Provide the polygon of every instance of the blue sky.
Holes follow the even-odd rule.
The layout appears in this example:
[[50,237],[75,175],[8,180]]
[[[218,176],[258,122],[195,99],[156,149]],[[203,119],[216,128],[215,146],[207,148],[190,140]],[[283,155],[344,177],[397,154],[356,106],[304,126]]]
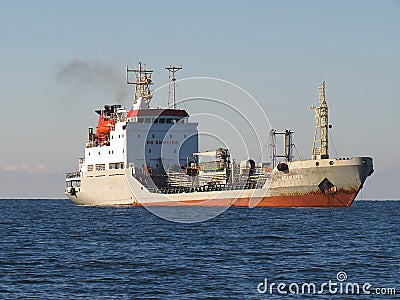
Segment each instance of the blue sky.
[[[115,103],[117,90],[124,89],[125,64],[134,65],[141,59],[154,69],[155,88],[167,83],[168,78],[163,66],[171,64],[182,64],[185,68],[178,74],[182,77],[205,76],[216,77],[233,82],[250,92],[265,110],[273,126],[278,129],[290,128],[294,130],[296,146],[304,159],[310,156],[314,122],[312,113],[308,108],[317,101],[317,85],[324,79],[327,83],[327,95],[335,147],[340,156],[370,155],[374,158],[376,172],[367,181],[362,197],[366,199],[399,199],[400,161],[397,157],[399,147],[398,132],[400,61],[400,1],[114,1],[1,1],[0,20],[0,70],[2,117],[3,127],[0,152],[0,198],[26,197],[63,198],[64,173],[77,167],[77,158],[82,155],[88,127],[96,125],[96,116],[93,111],[106,103]],[[96,78],[96,71],[85,82],[60,80],[59,71],[75,61],[92,66],[92,71],[109,70],[113,77],[109,84]],[[126,96],[122,103],[130,107],[130,101]]]

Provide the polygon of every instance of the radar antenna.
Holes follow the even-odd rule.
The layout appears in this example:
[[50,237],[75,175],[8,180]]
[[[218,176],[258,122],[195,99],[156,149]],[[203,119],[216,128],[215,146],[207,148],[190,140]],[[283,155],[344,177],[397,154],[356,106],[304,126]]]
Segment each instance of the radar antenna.
[[177,66],[169,65],[171,66],[166,66],[165,69],[169,71],[171,80],[172,81],[173,91],[173,109],[176,109],[176,82],[175,73],[183,68],[181,67],[183,66]]

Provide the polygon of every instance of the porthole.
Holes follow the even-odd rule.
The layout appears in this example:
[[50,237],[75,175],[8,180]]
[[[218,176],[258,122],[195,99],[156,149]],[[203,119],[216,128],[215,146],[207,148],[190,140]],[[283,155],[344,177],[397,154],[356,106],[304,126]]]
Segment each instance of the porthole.
[[319,162],[318,161],[315,163],[317,167],[318,165],[319,167]]
[[330,165],[334,165],[334,162],[332,161],[329,162]]

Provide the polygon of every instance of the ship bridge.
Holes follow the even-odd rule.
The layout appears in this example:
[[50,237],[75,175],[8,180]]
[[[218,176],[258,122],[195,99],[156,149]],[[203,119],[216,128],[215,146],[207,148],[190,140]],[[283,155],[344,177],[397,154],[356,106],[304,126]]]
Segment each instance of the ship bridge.
[[175,165],[185,165],[188,157],[193,153],[198,152],[198,139],[197,122],[189,122],[189,114],[184,110],[174,109],[148,108],[150,109],[130,110],[127,115],[126,134],[127,138],[126,143],[127,163],[140,173],[145,169],[149,169],[154,173],[165,174],[168,169]]
[[[198,152],[198,123],[189,121],[189,114],[184,110],[176,107],[175,81],[173,81],[174,95],[173,107],[157,108],[150,107],[150,103],[153,93],[149,86],[153,83],[151,77],[153,71],[147,69],[139,62],[139,67],[132,70],[127,67],[127,84],[135,84],[132,108],[128,111],[119,104],[107,105],[103,109],[95,111],[99,114],[99,119],[95,134],[93,128],[89,128],[89,141],[86,145],[84,162],[81,169],[85,172],[132,168],[132,173],[139,174],[165,175],[170,167],[186,165],[192,154]],[[175,72],[182,68],[169,66],[167,70]],[[130,73],[134,73],[133,82],[129,77]]]
[[127,120],[131,122],[144,123],[177,123],[179,122],[184,123],[188,121],[189,114],[185,110],[175,109],[150,108],[148,109],[130,110],[127,115]]

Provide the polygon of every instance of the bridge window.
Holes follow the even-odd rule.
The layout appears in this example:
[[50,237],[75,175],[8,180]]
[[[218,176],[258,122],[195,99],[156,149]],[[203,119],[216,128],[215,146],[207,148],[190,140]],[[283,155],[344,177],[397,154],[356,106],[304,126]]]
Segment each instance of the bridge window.
[[116,163],[109,163],[109,169],[123,169],[124,167],[124,163],[122,162],[118,162]]
[[94,165],[96,166],[96,171],[100,171],[105,170],[105,164],[98,164]]

